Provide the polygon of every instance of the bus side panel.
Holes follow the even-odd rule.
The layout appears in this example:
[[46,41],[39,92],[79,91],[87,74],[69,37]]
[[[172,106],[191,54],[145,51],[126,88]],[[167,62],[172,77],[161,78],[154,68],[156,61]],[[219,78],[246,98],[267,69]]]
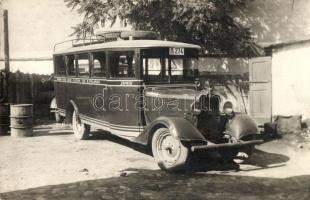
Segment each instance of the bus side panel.
[[109,122],[112,124],[121,126],[129,126],[138,131],[139,131],[139,125],[140,127],[139,118],[139,101],[138,103],[139,97],[139,86],[133,87],[124,86],[118,85],[114,85],[109,86],[109,97],[108,102]]
[[[67,104],[71,99],[75,103],[79,111],[80,116],[84,121],[92,122],[99,125],[105,125],[109,122],[107,117],[109,113],[106,111],[108,94],[107,96],[107,88],[106,84],[101,82],[100,84],[96,84],[76,83],[70,82],[66,83],[66,92],[61,96],[67,96],[65,100]],[[80,81],[83,79],[75,79]]]
[[91,107],[92,103],[91,92],[92,85],[86,84],[79,84],[69,83],[68,85],[67,92],[68,97],[69,95],[70,100],[73,100],[77,106],[79,111],[79,114],[88,116],[89,115],[89,111],[92,106]]
[[91,101],[89,110],[87,111],[87,115],[92,118],[96,119],[96,120],[105,124],[108,122],[108,115],[109,113],[107,111],[107,104],[108,92],[107,87],[104,83],[104,85],[93,85],[90,89],[91,95]]

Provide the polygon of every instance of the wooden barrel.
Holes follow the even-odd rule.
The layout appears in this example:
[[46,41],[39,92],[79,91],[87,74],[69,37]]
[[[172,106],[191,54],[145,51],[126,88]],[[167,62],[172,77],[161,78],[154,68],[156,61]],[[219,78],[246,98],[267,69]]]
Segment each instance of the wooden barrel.
[[275,119],[277,126],[277,133],[281,135],[286,134],[297,134],[301,133],[302,129],[301,128],[302,116],[300,115],[297,115],[293,116],[277,116],[276,121]]
[[33,105],[31,104],[16,104],[10,106],[10,120],[11,126],[10,124],[11,130],[11,136],[16,137],[26,137],[33,136]]
[[10,117],[10,105],[8,104],[0,104],[0,136],[3,135],[7,135],[9,134],[10,120],[9,115]]

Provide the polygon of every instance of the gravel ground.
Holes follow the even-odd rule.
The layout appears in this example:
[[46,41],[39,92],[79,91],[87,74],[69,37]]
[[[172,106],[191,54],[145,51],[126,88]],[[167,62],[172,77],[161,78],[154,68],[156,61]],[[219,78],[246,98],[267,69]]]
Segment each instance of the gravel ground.
[[241,199],[310,199],[310,151],[305,148],[301,149],[290,146],[280,140],[268,142],[257,147],[253,156],[247,163],[239,166],[204,163],[201,168],[196,169],[195,173],[179,175],[168,174],[160,170],[145,148],[127,141],[101,132],[95,131],[90,140],[80,141],[75,139],[69,126],[47,123],[35,128],[36,136],[27,138],[14,138],[7,136],[0,136],[0,149],[1,153],[0,160],[0,200],[9,199]]

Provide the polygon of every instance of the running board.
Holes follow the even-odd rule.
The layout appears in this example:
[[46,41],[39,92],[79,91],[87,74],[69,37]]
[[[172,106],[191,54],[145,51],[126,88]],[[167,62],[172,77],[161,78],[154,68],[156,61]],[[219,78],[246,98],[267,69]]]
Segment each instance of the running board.
[[265,141],[261,140],[254,140],[250,141],[244,141],[235,143],[231,143],[215,144],[214,143],[207,145],[191,146],[191,151],[193,152],[197,150],[207,150],[212,149],[229,148],[237,148],[245,146],[254,145],[262,144]]

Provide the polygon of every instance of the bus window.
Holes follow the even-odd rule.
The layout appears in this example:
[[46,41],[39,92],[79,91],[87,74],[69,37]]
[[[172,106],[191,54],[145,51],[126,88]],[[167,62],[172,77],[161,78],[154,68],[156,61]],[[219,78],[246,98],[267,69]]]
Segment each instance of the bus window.
[[168,59],[166,58],[143,58],[143,74],[146,80],[156,82],[166,80],[164,81],[168,81],[168,72],[167,67],[168,69]]
[[70,55],[66,56],[66,61],[67,71],[67,75],[70,76],[76,76],[75,60],[75,56],[73,55]]
[[179,75],[183,76],[183,59],[181,58],[179,59],[172,59],[171,62],[171,74],[172,76],[176,75],[181,76]]
[[79,76],[88,77],[89,77],[89,58],[87,53],[83,53],[85,54],[78,54],[77,57],[77,67]]
[[65,76],[66,72],[65,67],[64,56],[55,56],[54,60],[56,72],[56,75],[61,76]]
[[106,73],[105,52],[97,52],[93,53],[93,68],[92,72],[93,70],[92,76],[95,77],[106,77]]
[[135,66],[134,51],[123,51],[121,52],[111,52],[109,55],[109,62],[111,77],[119,78],[120,77],[132,78],[135,77],[135,72],[134,70]]

